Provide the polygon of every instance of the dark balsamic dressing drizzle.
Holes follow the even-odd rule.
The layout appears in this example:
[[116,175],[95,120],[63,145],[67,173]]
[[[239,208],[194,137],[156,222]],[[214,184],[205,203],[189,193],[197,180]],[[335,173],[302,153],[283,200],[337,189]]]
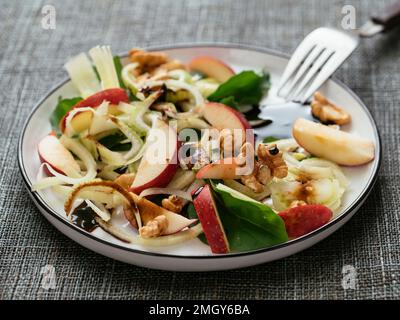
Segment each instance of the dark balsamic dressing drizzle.
[[287,102],[285,103],[266,105],[260,107],[260,112],[257,118],[270,121],[266,125],[259,127],[254,127],[254,131],[259,142],[260,142],[267,137],[275,137],[280,139],[292,137],[291,131],[294,121],[299,118],[304,118],[310,120],[315,120],[312,115],[310,106],[292,102]]
[[88,232],[91,232],[99,226],[99,225],[96,221],[95,216],[96,218],[96,214],[86,203],[82,203],[82,204],[75,208],[71,214],[71,219],[72,223],[83,229]]

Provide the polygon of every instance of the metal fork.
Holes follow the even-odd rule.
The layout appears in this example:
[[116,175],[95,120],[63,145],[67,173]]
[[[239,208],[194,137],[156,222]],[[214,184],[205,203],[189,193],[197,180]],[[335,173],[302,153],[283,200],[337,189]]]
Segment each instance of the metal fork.
[[293,101],[303,103],[307,102],[308,98],[331,76],[357,47],[361,38],[366,37],[370,37],[382,32],[387,31],[400,24],[400,1],[397,2],[387,7],[382,14],[373,17],[356,32],[347,32],[331,28],[323,27],[315,30],[308,34],[296,49],[288,63],[281,78],[278,88],[278,95],[288,101]]

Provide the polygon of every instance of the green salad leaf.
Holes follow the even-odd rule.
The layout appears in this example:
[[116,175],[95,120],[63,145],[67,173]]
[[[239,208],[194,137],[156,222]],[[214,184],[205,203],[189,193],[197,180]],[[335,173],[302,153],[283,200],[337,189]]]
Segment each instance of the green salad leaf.
[[67,99],[62,99],[62,97],[59,97],[58,103],[56,107],[50,117],[50,121],[52,128],[58,134],[62,133],[60,131],[59,124],[61,120],[68,111],[72,109],[73,106],[82,100],[84,100],[80,97],[78,97]]
[[245,251],[268,247],[281,243],[286,242],[288,238],[283,220],[268,206],[242,194],[220,183],[214,187],[214,191],[217,196],[220,217],[223,225],[232,251]]
[[252,105],[257,105],[260,101],[269,85],[269,75],[265,73],[261,76],[252,71],[242,71],[242,72],[233,76],[225,82],[220,85],[215,92],[206,98],[210,101],[223,103],[222,100],[225,99],[232,104],[232,101],[235,101],[235,105],[241,105],[245,104]]
[[119,132],[116,133],[111,135],[109,135],[99,140],[100,143],[108,149],[112,151],[126,151],[130,150],[131,146],[131,143],[120,143],[123,141],[127,139],[127,138],[123,133]]
[[238,102],[237,102],[233,96],[229,96],[229,97],[224,98],[219,101],[219,103],[221,103],[230,107],[234,109],[239,111],[240,109]]
[[271,143],[280,139],[273,136],[268,136],[264,138],[263,138],[262,142],[265,143]]

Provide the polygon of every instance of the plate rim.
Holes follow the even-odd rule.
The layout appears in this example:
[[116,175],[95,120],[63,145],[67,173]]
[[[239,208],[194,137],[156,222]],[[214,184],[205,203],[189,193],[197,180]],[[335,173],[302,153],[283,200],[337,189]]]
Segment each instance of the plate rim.
[[[70,78],[66,77],[45,93],[41,99],[37,102],[25,121],[18,139],[17,157],[19,170],[25,184],[27,191],[34,200],[34,204],[38,205],[49,214],[66,226],[86,237],[110,247],[126,251],[131,253],[162,258],[195,259],[226,259],[261,254],[278,250],[300,243],[312,238],[336,225],[350,214],[365,201],[376,182],[382,163],[382,149],[381,136],[375,120],[368,108],[358,95],[344,83],[335,77],[329,78],[353,97],[362,107],[373,124],[375,137],[377,143],[375,147],[378,158],[374,170],[361,194],[348,209],[334,219],[323,226],[301,237],[279,244],[270,247],[257,249],[244,252],[231,253],[219,255],[185,255],[167,254],[156,252],[152,252],[126,247],[100,238],[72,224],[63,218],[54,210],[45,201],[38,193],[31,190],[32,183],[27,174],[23,162],[22,149],[25,133],[28,125],[32,117],[48,97],[68,82]],[[197,43],[189,43],[191,42],[172,45],[162,45],[145,47],[144,50],[153,51],[157,51],[179,49],[202,48],[215,48],[238,49],[254,51],[275,56],[282,58],[289,59],[290,55],[268,48],[252,45],[222,42],[216,43],[203,42]],[[120,57],[125,57],[129,54],[125,52],[116,54]],[[63,232],[62,233],[70,238],[68,235]],[[75,241],[80,245],[83,243]]]

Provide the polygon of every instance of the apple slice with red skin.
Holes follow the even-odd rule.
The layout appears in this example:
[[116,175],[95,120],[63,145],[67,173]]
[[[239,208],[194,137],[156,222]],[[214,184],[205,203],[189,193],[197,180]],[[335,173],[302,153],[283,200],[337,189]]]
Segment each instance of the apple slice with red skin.
[[[71,111],[77,108],[90,107],[95,108],[102,104],[104,100],[110,102],[110,105],[117,105],[121,102],[129,103],[129,99],[127,94],[124,89],[118,88],[111,88],[98,92],[79,102],[74,106],[72,107],[70,111],[66,113],[60,122],[60,128],[61,132],[65,132],[66,120],[68,116]],[[93,114],[89,111],[84,111],[76,114],[71,121],[71,124],[75,131],[78,132],[85,130],[89,127]]]
[[[163,235],[167,235],[172,234],[178,232],[194,223],[198,219],[189,219],[179,214],[170,211],[166,209],[155,204],[144,197],[140,197],[137,195],[131,192],[131,195],[138,208],[143,225],[145,225],[156,217],[160,215],[164,215],[167,219],[168,223],[167,229],[163,233]],[[134,227],[136,223],[131,216],[131,220],[128,216],[128,219]]]
[[236,74],[230,67],[220,60],[210,56],[199,56],[190,61],[188,65],[189,69],[193,71],[197,71],[202,73],[209,77],[213,78],[219,82],[222,83],[226,81],[230,78]]
[[[52,133],[43,138],[38,145],[38,151],[39,157],[42,163],[47,163],[55,170],[59,173],[66,175],[66,171],[71,170],[71,169],[77,172],[80,172],[80,168],[78,163],[75,160],[69,150],[65,148],[55,135]],[[48,175],[53,175],[48,171],[46,167],[45,170]]]
[[[165,187],[172,179],[178,168],[178,162],[177,158],[179,145],[176,131],[165,122],[161,120],[158,120],[155,128],[160,130],[160,134],[157,137],[157,141],[155,142],[145,150],[144,154],[140,163],[134,180],[129,190],[139,195],[144,190],[153,187]],[[155,164],[153,154],[156,148],[160,156],[160,161]]]
[[226,158],[214,162],[207,165],[202,168],[197,172],[196,177],[198,179],[238,179],[239,177],[236,171],[239,167],[236,162],[235,158]]
[[279,213],[279,216],[284,220],[286,228],[287,233],[290,238],[296,238],[304,235],[324,225],[329,222],[333,215],[332,211],[327,207],[323,205],[313,204],[303,205],[287,209]]
[[221,254],[230,252],[228,241],[222,224],[220,219],[214,198],[209,185],[205,185],[205,186],[196,191],[192,192],[193,198],[193,203],[197,214],[202,226],[205,235],[212,252]]
[[219,130],[228,129],[234,130],[239,129],[243,130],[242,135],[242,143],[244,143],[246,139],[246,133],[250,135],[248,141],[254,145],[254,135],[253,130],[251,126],[242,113],[230,107],[220,103],[213,102],[209,102],[204,105],[202,112],[204,117],[211,125],[213,127]]

